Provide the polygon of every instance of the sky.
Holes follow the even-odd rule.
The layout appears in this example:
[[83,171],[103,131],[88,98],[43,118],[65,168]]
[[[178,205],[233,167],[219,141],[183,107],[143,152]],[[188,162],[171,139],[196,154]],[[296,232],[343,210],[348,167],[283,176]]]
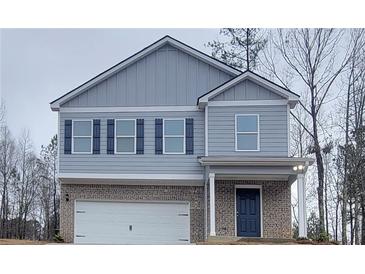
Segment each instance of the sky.
[[42,145],[47,145],[53,135],[57,134],[57,113],[51,111],[49,103],[98,74],[140,50],[164,36],[169,35],[189,45],[209,54],[210,50],[205,47],[206,43],[219,37],[219,29],[0,29],[0,91],[1,97],[6,107],[6,117],[9,128],[15,138],[19,137],[24,130],[29,130],[33,143],[34,149],[39,152]]

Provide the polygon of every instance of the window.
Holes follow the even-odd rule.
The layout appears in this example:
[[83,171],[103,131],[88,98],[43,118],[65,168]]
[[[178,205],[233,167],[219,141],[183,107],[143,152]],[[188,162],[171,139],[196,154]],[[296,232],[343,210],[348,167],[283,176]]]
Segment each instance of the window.
[[184,154],[185,152],[185,119],[165,119],[163,123],[163,150],[164,154]]
[[72,148],[72,153],[88,154],[92,153],[92,121],[90,120],[73,120],[73,127],[72,134],[73,138],[72,139],[73,143]]
[[123,120],[116,120],[115,123],[115,153],[118,154],[135,154],[136,152],[136,120],[134,119],[125,119]]
[[246,115],[236,115],[236,151],[259,151],[259,115],[254,114]]

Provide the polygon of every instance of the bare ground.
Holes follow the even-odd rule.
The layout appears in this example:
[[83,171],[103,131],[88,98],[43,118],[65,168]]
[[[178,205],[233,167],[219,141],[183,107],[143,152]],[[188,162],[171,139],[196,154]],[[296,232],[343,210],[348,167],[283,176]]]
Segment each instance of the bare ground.
[[331,242],[323,242],[308,240],[283,239],[269,239],[245,238],[241,238],[243,239],[233,240],[225,240],[213,239],[206,242],[204,242],[196,243],[199,245],[336,245],[339,243]]
[[50,243],[46,241],[36,241],[28,240],[10,239],[0,239],[0,245],[42,245]]

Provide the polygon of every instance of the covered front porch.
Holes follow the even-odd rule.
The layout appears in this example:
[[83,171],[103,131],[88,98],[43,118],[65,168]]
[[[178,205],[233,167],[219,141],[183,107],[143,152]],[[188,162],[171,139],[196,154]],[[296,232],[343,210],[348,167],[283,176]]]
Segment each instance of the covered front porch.
[[276,158],[208,156],[199,158],[200,163],[205,167],[206,177],[205,199],[206,203],[206,222],[205,230],[207,238],[216,236],[225,237],[288,238],[292,238],[291,209],[291,186],[294,181],[298,180],[298,203],[299,237],[306,237],[305,188],[304,175],[308,166],[314,163],[312,159],[304,158],[274,157]]

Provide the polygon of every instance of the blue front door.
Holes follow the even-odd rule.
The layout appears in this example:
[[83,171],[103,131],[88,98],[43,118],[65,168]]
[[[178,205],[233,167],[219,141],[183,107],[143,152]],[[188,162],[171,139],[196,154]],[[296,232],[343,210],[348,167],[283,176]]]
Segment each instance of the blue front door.
[[237,232],[237,236],[246,237],[261,237],[260,208],[260,189],[236,189],[236,200]]

